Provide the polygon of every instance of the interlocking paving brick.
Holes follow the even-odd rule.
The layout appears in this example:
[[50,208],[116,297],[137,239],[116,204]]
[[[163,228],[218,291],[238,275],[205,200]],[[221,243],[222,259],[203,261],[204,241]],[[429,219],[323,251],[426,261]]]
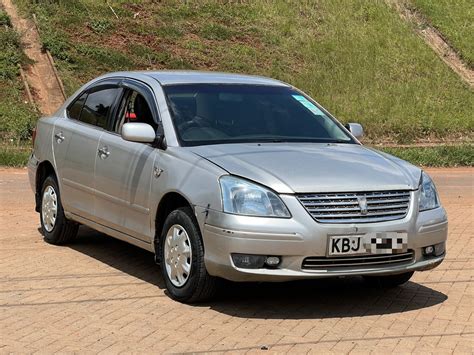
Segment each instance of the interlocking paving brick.
[[184,353],[188,352],[245,353],[289,352],[294,353],[410,353],[473,353],[473,330],[474,210],[474,169],[433,169],[429,171],[434,178],[450,220],[447,259],[437,269],[417,274],[408,284],[393,290],[368,289],[359,278],[332,279],[281,284],[230,284],[217,300],[201,305],[184,305],[171,300],[165,293],[163,281],[150,253],[82,227],[79,238],[69,246],[55,247],[43,242],[38,230],[39,218],[33,210],[33,195],[28,187],[26,170],[0,168],[0,353],[58,353],[79,352],[111,354],[123,352],[146,353]]

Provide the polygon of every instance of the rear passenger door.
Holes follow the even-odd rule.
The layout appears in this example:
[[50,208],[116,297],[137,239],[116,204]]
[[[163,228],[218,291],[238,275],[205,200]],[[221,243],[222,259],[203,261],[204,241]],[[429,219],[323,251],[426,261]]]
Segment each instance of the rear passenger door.
[[67,211],[89,219],[94,220],[95,188],[95,162],[97,158],[99,141],[107,125],[117,99],[121,90],[116,81],[108,81],[97,84],[83,92],[68,108],[68,120],[64,120],[63,125],[59,124],[55,125],[55,134],[54,145],[68,147],[57,156],[57,164],[62,187],[61,193],[63,205]]
[[122,84],[124,90],[120,102],[112,120],[109,129],[102,134],[99,144],[99,148],[102,152],[96,161],[95,175],[96,183],[96,208],[95,213],[101,224],[120,231],[135,239],[150,242],[151,232],[150,190],[155,158],[157,153],[152,144],[126,141],[121,136],[121,128],[124,123],[130,121],[148,123],[156,129],[158,120],[158,113],[152,91],[144,84],[131,80],[125,80]]

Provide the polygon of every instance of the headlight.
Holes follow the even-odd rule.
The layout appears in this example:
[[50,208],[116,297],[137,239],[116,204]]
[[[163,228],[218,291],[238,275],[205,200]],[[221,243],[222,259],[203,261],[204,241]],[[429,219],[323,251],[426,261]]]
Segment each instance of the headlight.
[[420,184],[420,192],[419,207],[419,211],[423,211],[433,209],[439,207],[439,200],[435,186],[428,174],[422,172]]
[[242,215],[268,217],[278,217],[287,218],[291,216],[286,206],[275,193],[261,186],[236,177],[226,175],[220,178],[220,184],[221,188],[224,212],[229,213]]

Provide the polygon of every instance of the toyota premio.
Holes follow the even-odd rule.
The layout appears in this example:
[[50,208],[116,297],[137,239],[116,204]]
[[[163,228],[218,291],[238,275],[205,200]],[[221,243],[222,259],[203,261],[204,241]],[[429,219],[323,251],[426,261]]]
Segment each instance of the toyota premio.
[[111,73],[91,81],[77,91],[54,115],[40,119],[36,129],[33,152],[28,163],[30,182],[36,197],[36,209],[40,214],[41,229],[46,241],[53,244],[66,244],[76,236],[80,224],[153,252],[171,297],[183,302],[197,302],[213,296],[220,278],[235,281],[283,281],[338,276],[358,275],[383,287],[393,287],[407,282],[414,272],[434,268],[444,260],[447,234],[447,218],[431,178],[419,168],[395,157],[364,146],[357,140],[364,132],[359,124],[342,125],[326,110],[304,93],[288,84],[269,78],[221,73],[157,71]]

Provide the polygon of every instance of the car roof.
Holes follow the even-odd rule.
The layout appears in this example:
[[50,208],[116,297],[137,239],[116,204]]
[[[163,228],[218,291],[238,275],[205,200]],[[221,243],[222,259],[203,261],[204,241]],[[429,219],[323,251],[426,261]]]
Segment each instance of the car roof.
[[243,84],[258,85],[281,86],[289,86],[286,83],[273,79],[261,76],[238,74],[219,72],[193,71],[170,71],[164,70],[162,71],[138,71],[111,73],[105,76],[115,76],[119,75],[134,78],[134,76],[142,76],[144,75],[153,78],[163,85],[182,84],[199,84],[203,83],[218,84]]

